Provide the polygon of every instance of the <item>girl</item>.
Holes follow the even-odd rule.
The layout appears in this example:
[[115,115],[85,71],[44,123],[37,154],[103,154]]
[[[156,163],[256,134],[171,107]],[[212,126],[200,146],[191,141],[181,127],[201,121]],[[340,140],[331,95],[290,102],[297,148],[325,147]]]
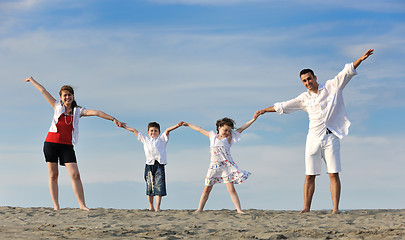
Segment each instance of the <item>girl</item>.
[[60,209],[58,198],[58,158],[60,165],[65,166],[72,181],[72,187],[78,201],[80,209],[89,210],[85,203],[83,188],[76,160],[73,144],[77,144],[79,128],[78,128],[79,118],[83,116],[97,116],[114,122],[119,127],[126,125],[113,117],[101,111],[88,109],[78,106],[74,98],[74,92],[72,87],[66,85],[61,87],[59,94],[61,98],[57,100],[42,86],[31,77],[24,80],[27,82],[31,82],[44,96],[47,101],[54,109],[54,114],[50,128],[44,144],[44,153],[48,168],[49,178],[49,188],[55,211]]
[[210,146],[211,160],[205,182],[205,187],[201,196],[199,206],[196,212],[202,212],[208,198],[214,184],[223,182],[226,183],[227,189],[235,206],[238,213],[244,213],[241,208],[239,198],[233,184],[239,184],[246,180],[250,174],[250,172],[239,170],[237,165],[233,160],[230,153],[230,148],[232,144],[240,140],[240,133],[249,127],[257,118],[255,117],[246,123],[235,131],[234,128],[235,123],[232,119],[226,118],[220,119],[216,121],[217,133],[213,131],[208,131],[198,126],[188,123],[183,122],[183,126],[187,126],[210,138]]

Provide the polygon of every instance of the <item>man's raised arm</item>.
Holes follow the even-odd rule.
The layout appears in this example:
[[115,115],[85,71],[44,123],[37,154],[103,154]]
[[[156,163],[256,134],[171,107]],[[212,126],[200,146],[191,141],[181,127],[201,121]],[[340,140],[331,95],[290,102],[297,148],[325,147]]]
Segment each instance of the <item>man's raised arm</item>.
[[368,49],[370,50],[366,51],[367,52],[363,54],[360,58],[353,62],[353,66],[355,69],[359,66],[361,62],[368,58],[369,56],[373,54],[374,49]]

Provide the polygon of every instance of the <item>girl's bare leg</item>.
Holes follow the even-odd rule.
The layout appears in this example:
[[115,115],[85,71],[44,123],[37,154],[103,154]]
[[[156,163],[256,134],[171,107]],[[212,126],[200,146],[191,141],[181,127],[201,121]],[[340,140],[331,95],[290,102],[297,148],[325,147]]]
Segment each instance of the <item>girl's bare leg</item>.
[[207,201],[209,197],[209,195],[213,187],[214,186],[205,186],[205,187],[201,196],[198,209],[194,212],[202,212]]
[[238,195],[234,186],[234,183],[226,183],[227,189],[231,197],[232,202],[233,202],[238,213],[243,213],[241,214],[245,213],[242,211],[240,201]]
[[54,207],[54,210],[59,210],[60,208],[58,198],[58,163],[48,162],[47,161],[49,180],[49,186],[50,192]]
[[72,187],[75,194],[77,198],[79,205],[80,209],[87,210],[91,210],[86,206],[85,202],[83,186],[81,181],[80,174],[78,168],[77,163],[66,163],[65,166],[72,181]]

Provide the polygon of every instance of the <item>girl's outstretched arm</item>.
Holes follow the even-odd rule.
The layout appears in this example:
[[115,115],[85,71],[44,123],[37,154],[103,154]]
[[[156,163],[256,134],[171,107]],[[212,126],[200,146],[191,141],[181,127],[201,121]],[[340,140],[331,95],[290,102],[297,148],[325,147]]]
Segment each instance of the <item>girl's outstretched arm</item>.
[[31,82],[34,86],[36,88],[43,94],[49,104],[54,108],[54,107],[56,100],[43,86],[33,79],[32,75],[31,77],[24,79],[25,82]]
[[178,123],[178,124],[168,128],[165,130],[165,133],[168,137],[169,135],[169,133],[174,130],[184,125],[182,124],[185,122],[181,121]]
[[208,137],[209,137],[209,131],[206,130],[200,127],[189,123],[183,122],[182,124],[183,126],[187,126],[194,130],[199,132]]
[[97,110],[85,109],[83,112],[82,116],[97,116],[104,119],[113,121],[116,125],[118,127],[123,127],[127,124],[119,121],[114,117],[107,114],[101,111]]
[[258,116],[255,115],[257,114],[255,114],[252,120],[251,120],[247,122],[235,131],[237,131],[237,132],[241,133],[246,129],[254,122],[255,122]]
[[137,138],[138,136],[138,130],[134,128],[129,127],[125,125],[124,125],[121,127],[129,131],[134,133],[136,136]]

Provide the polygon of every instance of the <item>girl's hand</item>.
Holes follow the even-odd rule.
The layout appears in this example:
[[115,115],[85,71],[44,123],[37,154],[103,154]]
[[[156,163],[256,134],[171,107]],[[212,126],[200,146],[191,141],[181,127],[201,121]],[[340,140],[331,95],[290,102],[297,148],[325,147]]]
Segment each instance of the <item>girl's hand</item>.
[[176,125],[180,127],[181,126],[185,126],[183,124],[185,123],[182,121],[180,121],[180,122]]
[[188,123],[182,121],[182,126],[189,126]]

